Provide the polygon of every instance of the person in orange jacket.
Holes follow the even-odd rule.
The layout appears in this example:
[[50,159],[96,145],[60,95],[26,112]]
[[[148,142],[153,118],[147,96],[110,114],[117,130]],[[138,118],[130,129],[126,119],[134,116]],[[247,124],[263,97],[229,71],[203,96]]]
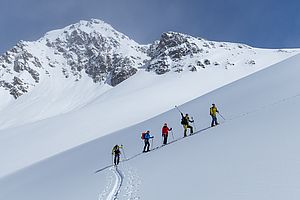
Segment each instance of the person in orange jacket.
[[167,125],[167,123],[164,123],[164,127],[163,125],[162,130],[163,144],[166,145],[167,144],[168,134],[168,132],[172,130],[172,128],[169,128]]

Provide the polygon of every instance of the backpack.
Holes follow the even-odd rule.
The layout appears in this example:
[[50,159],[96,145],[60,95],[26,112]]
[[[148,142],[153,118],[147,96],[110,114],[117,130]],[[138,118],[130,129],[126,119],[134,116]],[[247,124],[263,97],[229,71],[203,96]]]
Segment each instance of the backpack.
[[114,153],[116,154],[114,155],[117,155],[121,153],[119,148],[115,149]]
[[182,125],[187,125],[187,123],[188,123],[186,118],[184,117],[182,117],[181,122]]
[[141,136],[141,139],[144,140],[145,138],[145,134],[147,133],[143,132]]
[[113,152],[116,156],[116,154],[120,154],[121,153],[120,150],[119,146],[115,146],[113,149]]

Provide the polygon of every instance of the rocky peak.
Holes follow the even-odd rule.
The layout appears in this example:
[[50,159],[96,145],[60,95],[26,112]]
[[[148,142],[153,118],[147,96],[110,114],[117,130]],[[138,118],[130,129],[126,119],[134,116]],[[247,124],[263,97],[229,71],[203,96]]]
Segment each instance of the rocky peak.
[[[163,74],[171,71],[176,72],[181,72],[186,70],[194,72],[208,68],[221,67],[227,70],[239,64],[239,66],[255,66],[255,61],[250,58],[256,54],[255,50],[246,45],[242,44],[209,41],[202,38],[189,36],[185,34],[173,32],[167,32],[162,34],[160,40],[155,41],[149,48],[147,52],[150,58],[146,66],[146,70],[155,72],[157,74]],[[244,55],[248,55],[250,57],[246,59]]]
[[196,44],[190,41],[191,36],[185,35],[180,33],[172,32],[167,32],[162,34],[160,40],[155,42],[150,48],[151,51],[149,52],[152,57],[161,56],[169,56],[172,58],[179,58],[190,53],[198,53],[199,49]]
[[96,83],[106,83],[114,86],[136,73],[137,69],[141,66],[147,57],[145,47],[138,44],[123,34],[117,31],[103,21],[93,19],[89,21],[82,21],[59,30],[51,31],[46,34],[36,42],[20,42],[0,57],[0,72],[2,75],[0,81],[0,86],[8,90],[10,94],[17,98],[27,92],[41,81],[50,77],[57,76],[57,74],[53,74],[50,69],[55,69],[61,73],[66,78],[71,78],[77,82],[84,76],[88,76]]
[[148,53],[151,59],[147,68],[150,71],[154,70],[158,74],[162,74],[167,72],[171,70],[170,67],[173,62],[177,62],[185,56],[189,55],[191,56],[200,52],[201,51],[197,45],[193,42],[192,37],[184,34],[173,32],[167,32],[162,34],[160,40],[155,42],[154,44],[150,46]]

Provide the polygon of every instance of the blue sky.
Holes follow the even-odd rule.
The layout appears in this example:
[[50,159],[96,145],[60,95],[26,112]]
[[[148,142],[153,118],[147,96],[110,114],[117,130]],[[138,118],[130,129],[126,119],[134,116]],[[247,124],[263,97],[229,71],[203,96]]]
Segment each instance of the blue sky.
[[195,36],[203,37],[211,40],[239,42],[245,43],[251,46],[273,48],[296,47],[300,47],[300,2],[297,0],[1,0],[0,13],[0,53],[3,53],[14,45],[20,40],[36,40],[41,37],[48,31],[65,27],[70,24],[75,23],[82,19],[88,20],[92,18],[101,19],[110,24],[119,31],[124,33],[139,43],[146,44],[151,42],[159,38],[161,33],[167,31],[174,31],[186,33]]

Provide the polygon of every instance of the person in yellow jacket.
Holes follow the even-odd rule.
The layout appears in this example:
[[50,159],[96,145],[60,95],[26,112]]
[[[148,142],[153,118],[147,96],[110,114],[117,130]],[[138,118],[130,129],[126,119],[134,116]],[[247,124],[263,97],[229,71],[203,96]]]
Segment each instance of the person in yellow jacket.
[[219,113],[219,112],[216,106],[214,105],[216,104],[212,104],[212,107],[210,109],[210,114],[212,118],[211,127],[212,127],[219,124],[217,121],[217,113]]

